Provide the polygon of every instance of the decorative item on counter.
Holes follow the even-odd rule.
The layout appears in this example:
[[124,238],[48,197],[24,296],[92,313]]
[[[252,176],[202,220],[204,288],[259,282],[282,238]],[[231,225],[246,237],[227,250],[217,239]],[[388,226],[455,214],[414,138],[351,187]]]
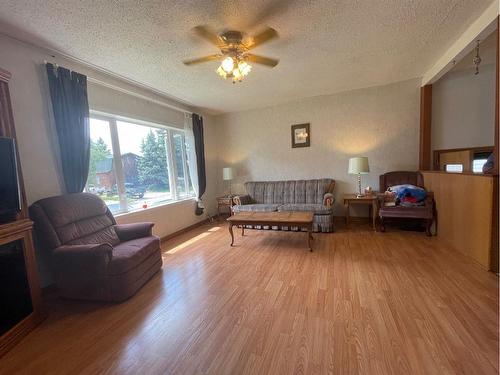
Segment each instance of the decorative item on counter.
[[366,186],[368,187],[365,187],[364,191],[365,195],[371,196],[372,194],[373,196],[373,190],[371,186]]

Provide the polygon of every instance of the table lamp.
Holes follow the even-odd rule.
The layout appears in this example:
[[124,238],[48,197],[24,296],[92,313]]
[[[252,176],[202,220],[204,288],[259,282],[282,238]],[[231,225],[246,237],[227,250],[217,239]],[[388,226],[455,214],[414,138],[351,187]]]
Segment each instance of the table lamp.
[[369,173],[369,169],[368,158],[366,157],[354,157],[349,159],[349,163],[348,172],[350,174],[357,174],[358,176],[358,191],[357,198],[363,197],[363,195],[361,189],[361,174],[365,174]]
[[231,182],[234,177],[234,173],[233,168],[229,167],[224,167],[223,170],[223,180],[225,181],[229,181],[229,184],[230,196],[232,195],[231,188]]

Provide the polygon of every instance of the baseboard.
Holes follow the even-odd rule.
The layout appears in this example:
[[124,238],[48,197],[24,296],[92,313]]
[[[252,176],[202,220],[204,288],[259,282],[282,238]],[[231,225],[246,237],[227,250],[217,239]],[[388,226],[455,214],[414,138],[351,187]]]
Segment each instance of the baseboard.
[[196,228],[206,224],[210,222],[210,218],[208,218],[201,221],[184,228],[165,236],[161,237],[161,241],[166,241],[180,235],[189,231]]

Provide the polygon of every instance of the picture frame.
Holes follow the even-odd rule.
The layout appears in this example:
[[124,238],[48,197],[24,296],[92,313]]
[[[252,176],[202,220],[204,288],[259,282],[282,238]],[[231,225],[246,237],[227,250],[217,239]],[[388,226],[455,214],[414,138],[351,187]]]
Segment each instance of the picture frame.
[[310,147],[310,140],[311,136],[310,131],[310,123],[306,123],[302,124],[296,124],[291,126],[291,136],[292,148]]

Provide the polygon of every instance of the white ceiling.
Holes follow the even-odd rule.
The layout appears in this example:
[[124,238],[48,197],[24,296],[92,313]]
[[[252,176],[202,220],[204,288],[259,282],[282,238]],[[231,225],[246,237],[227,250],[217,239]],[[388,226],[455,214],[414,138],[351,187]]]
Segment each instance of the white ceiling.
[[[491,0],[254,0],[198,0],[102,1],[80,0],[1,0],[0,5],[0,32],[64,53],[143,84],[198,107],[206,108],[216,112],[231,112],[273,105],[301,98],[384,84],[421,76],[453,42],[490,4]],[[208,43],[193,37],[190,30],[198,24],[206,24],[219,31],[230,28],[255,32],[265,25],[275,28],[280,33],[281,39],[255,49],[254,53],[280,58],[280,64],[273,69],[256,65],[245,81],[234,85],[217,77],[215,62],[189,67],[183,65],[181,60],[218,52]]]

